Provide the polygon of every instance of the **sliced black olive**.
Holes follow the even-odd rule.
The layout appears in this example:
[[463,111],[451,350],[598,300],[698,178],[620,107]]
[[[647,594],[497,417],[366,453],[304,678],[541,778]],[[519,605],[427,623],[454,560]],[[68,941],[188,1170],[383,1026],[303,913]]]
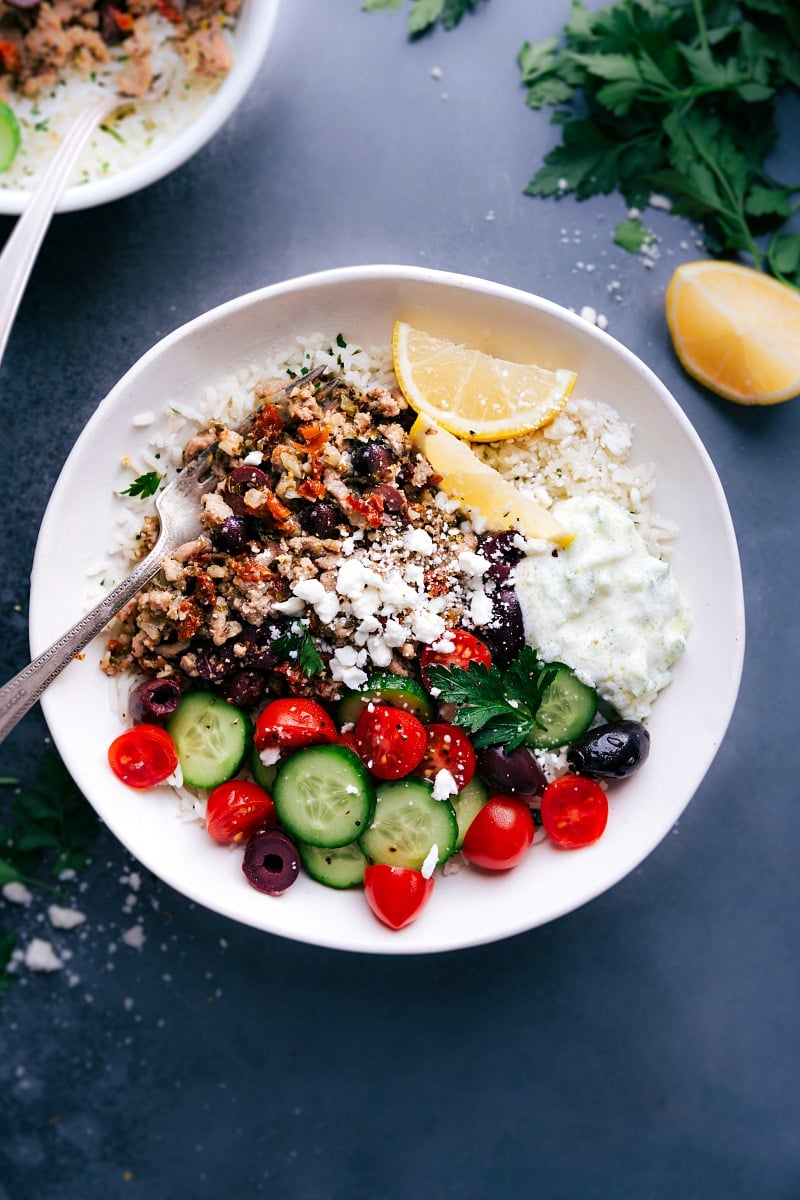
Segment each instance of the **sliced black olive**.
[[589,730],[572,744],[567,753],[568,764],[574,772],[593,777],[622,779],[627,777],[637,770],[647,759],[650,746],[650,734],[643,724],[634,720],[621,719]]
[[247,880],[255,889],[269,894],[278,895],[284,891],[298,878],[300,866],[299,856],[295,845],[286,834],[278,830],[271,830],[254,835],[248,842],[245,851],[242,868]]
[[131,694],[129,702],[130,717],[134,723],[164,723],[176,709],[181,696],[181,688],[174,679],[156,679],[140,683]]

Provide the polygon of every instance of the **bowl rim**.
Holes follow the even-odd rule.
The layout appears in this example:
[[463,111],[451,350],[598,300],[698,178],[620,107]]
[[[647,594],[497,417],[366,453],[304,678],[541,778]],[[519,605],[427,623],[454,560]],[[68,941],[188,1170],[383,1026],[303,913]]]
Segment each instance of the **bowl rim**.
[[[66,188],[55,206],[55,213],[79,211],[115,201],[145,188],[178,168],[202,148],[219,131],[241,102],[254,81],[265,57],[274,32],[281,0],[245,0],[234,34],[236,53],[235,64],[198,116],[179,135],[131,166],[106,178]],[[18,215],[23,212],[35,189],[0,189],[0,215]]]
[[[694,783],[678,814],[661,826],[633,862],[623,855],[615,868],[604,876],[600,887],[594,881],[559,905],[553,905],[545,918],[532,921],[523,914],[506,922],[501,930],[484,936],[457,928],[452,938],[430,939],[420,946],[395,935],[365,945],[353,943],[320,927],[312,933],[275,928],[210,901],[207,891],[167,877],[125,842],[107,813],[100,814],[129,851],[168,884],[196,903],[254,928],[311,945],[354,952],[389,954],[439,953],[488,943],[526,932],[577,909],[616,885],[656,849],[699,788],[726,734],[737,700],[744,662],[745,614],[740,560],[733,523],[721,483],[711,459],[695,429],[668,389],[645,363],[613,337],[553,301],[518,288],[467,275],[423,267],[379,264],[332,268],[269,284],[227,301],[189,320],[159,340],[121,377],[89,419],[65,463],[54,488],[39,532],[31,577],[30,639],[33,654],[45,650],[48,641],[40,630],[45,607],[35,601],[46,576],[45,548],[58,531],[60,508],[69,495],[68,466],[104,418],[104,410],[125,393],[150,364],[174,346],[211,326],[225,325],[241,311],[296,292],[324,287],[400,280],[467,289],[517,303],[535,311],[542,311],[579,328],[582,336],[613,344],[613,353],[655,390],[700,456],[707,481],[715,492],[721,524],[720,529],[735,591],[728,599],[728,612],[734,635],[725,675],[725,704],[715,709],[713,738],[707,739],[703,756],[693,766]],[[71,772],[78,764],[76,756],[51,725],[52,693],[45,693],[41,703],[55,743]]]

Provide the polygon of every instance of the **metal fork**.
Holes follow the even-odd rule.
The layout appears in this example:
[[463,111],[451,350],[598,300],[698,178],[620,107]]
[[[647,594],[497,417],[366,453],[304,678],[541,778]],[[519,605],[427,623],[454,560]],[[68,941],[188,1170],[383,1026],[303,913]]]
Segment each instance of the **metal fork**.
[[[180,546],[196,538],[201,531],[201,498],[219,481],[213,470],[215,443],[195,458],[156,496],[155,504],[160,523],[159,537],[153,547],[128,575],[61,637],[0,689],[0,743],[39,699],[49,685],[73,659],[159,571],[164,560]],[[328,368],[320,366],[299,377],[268,399],[273,405],[290,397],[298,387],[317,379]],[[254,417],[251,413],[236,429],[243,433],[252,426]],[[317,394],[321,395],[332,387],[333,383],[322,387]]]

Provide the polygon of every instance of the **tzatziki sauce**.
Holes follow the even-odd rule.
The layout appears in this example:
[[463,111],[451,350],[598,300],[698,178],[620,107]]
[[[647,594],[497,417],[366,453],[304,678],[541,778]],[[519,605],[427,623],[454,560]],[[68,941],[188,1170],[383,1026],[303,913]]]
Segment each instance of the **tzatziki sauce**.
[[683,652],[692,619],[669,564],[651,553],[627,510],[602,496],[579,495],[553,503],[552,514],[575,535],[568,547],[528,554],[516,567],[515,587],[522,611],[527,640],[537,648],[543,661],[562,661],[572,668],[583,682],[592,686],[625,717],[640,720],[648,716],[657,694],[671,679],[670,668]]

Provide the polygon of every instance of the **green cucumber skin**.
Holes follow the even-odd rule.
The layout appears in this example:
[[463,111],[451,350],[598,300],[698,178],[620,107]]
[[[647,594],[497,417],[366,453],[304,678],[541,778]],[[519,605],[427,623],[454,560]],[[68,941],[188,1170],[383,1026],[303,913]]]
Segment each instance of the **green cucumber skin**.
[[[597,693],[579,680],[571,668],[562,663],[548,664],[557,668],[557,674],[545,692],[537,716],[545,724],[545,728],[535,729],[525,738],[527,744],[536,749],[547,750],[563,747],[582,735],[590,726],[596,715],[598,703]],[[565,698],[570,711],[565,714],[555,711],[547,724],[547,714],[564,702]]]
[[[444,863],[454,852],[458,838],[458,822],[452,806],[447,800],[433,800],[431,785],[426,781],[412,776],[397,781],[381,783],[376,790],[376,804],[372,823],[360,839],[360,845],[371,864],[375,863],[420,869],[433,844],[438,847],[438,865]],[[404,852],[395,847],[391,831],[395,813],[402,809],[406,811],[410,806],[427,815],[431,825],[430,835],[414,853]]]
[[270,795],[277,773],[278,767],[277,763],[269,765],[264,764],[261,759],[257,747],[253,746],[251,751],[250,764],[250,770],[255,782],[265,789]]
[[[322,849],[339,848],[357,840],[372,819],[375,803],[375,791],[370,774],[356,753],[343,745],[326,744],[303,748],[294,753],[280,765],[271,793],[281,824],[297,840]],[[349,811],[336,811],[323,820],[315,820],[310,810],[314,797],[307,803],[302,793],[312,779],[322,773],[328,781],[338,768],[345,780],[343,786],[350,786],[358,790],[348,794],[346,804]]]
[[355,724],[366,706],[371,702],[388,705],[409,711],[424,723],[430,722],[435,712],[434,706],[421,684],[410,678],[386,672],[369,677],[363,687],[356,691],[347,693],[340,701],[337,707],[337,717],[340,725]]
[[454,810],[458,826],[458,836],[454,850],[461,850],[467,830],[477,814],[490,798],[488,788],[478,776],[473,776],[472,780],[459,792],[450,798],[450,803]]
[[[242,765],[252,738],[252,723],[245,712],[211,692],[191,692],[184,695],[165,726],[175,742],[185,783],[189,786],[210,790],[234,776]],[[225,745],[222,753],[207,758],[195,752],[193,745],[196,739],[198,728],[204,724],[210,735],[213,725],[223,729]]]
[[5,172],[12,164],[18,152],[21,142],[21,134],[20,127],[15,114],[8,105],[0,101],[0,172]]
[[296,843],[303,867],[308,875],[319,883],[336,890],[346,890],[363,886],[364,871],[369,864],[357,841],[341,847],[327,848],[313,846],[307,843]]

